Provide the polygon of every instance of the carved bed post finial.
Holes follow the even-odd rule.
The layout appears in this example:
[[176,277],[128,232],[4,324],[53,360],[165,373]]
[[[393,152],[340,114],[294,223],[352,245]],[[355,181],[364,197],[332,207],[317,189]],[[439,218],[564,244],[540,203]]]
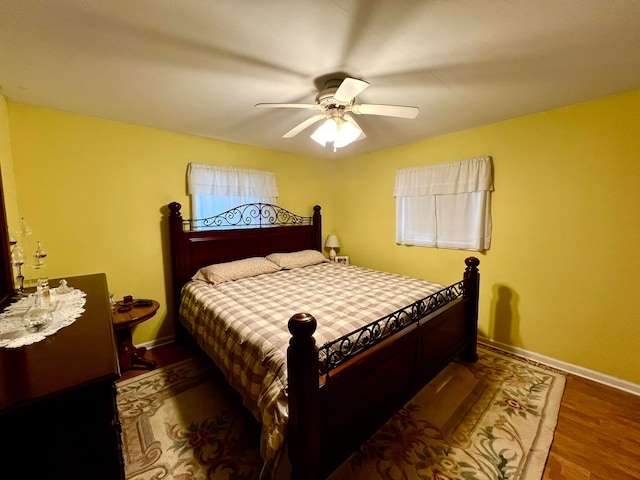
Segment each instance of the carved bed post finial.
[[477,337],[478,315],[479,293],[479,282],[480,276],[478,268],[480,262],[478,258],[474,257],[469,257],[464,260],[467,267],[464,274],[464,280],[465,296],[467,303],[465,315],[466,327],[466,345],[465,350],[461,353],[461,358],[466,361],[473,362],[477,361]]
[[467,265],[466,272],[477,272],[480,262],[478,258],[471,256],[473,257],[467,257],[465,260],[465,264]]
[[181,211],[180,213],[181,208],[181,204],[177,202],[171,202],[168,206],[168,207],[170,211],[170,216],[177,216],[181,217]]
[[297,313],[291,317],[288,323],[288,328],[293,337],[290,342],[290,344],[294,342],[299,343],[305,343],[311,341],[315,346],[315,340],[313,339],[313,335],[317,327],[317,321],[311,314],[305,313]]
[[319,364],[315,340],[313,336],[317,326],[317,321],[310,313],[299,313],[292,316],[287,325],[292,335],[287,352],[288,381],[289,433],[288,445],[292,480],[317,480],[320,471],[319,452],[318,398],[319,394]]

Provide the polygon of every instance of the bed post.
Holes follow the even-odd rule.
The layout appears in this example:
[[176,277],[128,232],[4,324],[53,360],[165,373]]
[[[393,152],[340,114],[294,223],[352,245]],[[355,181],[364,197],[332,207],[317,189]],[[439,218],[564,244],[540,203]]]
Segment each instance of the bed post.
[[183,242],[183,219],[180,210],[182,205],[177,202],[173,202],[168,205],[170,211],[169,220],[169,231],[171,247],[174,253],[171,256],[171,263],[172,273],[171,273],[173,300],[175,303],[174,311],[176,316],[175,323],[175,334],[177,342],[182,342],[186,340],[188,336],[178,318],[178,314],[180,303],[180,289],[185,282],[184,280],[185,264]]
[[169,231],[172,249],[175,252],[179,252],[179,255],[172,255],[172,279],[174,292],[181,287],[184,282],[182,280],[184,269],[185,269],[183,253],[184,249],[182,244],[183,236],[183,219],[180,210],[182,205],[177,202],[173,202],[168,205],[170,211],[169,220]]
[[474,362],[478,360],[477,351],[478,308],[479,296],[479,275],[478,266],[480,262],[478,258],[474,257],[469,257],[464,260],[467,267],[464,274],[464,285],[465,291],[464,295],[467,299],[465,318],[465,340],[466,346],[460,357],[465,361]]
[[313,209],[314,210],[313,219],[313,233],[314,237],[313,241],[315,245],[315,249],[322,252],[322,229],[321,212],[321,208],[319,205],[315,205]]
[[314,335],[317,325],[316,319],[308,313],[298,313],[291,317],[288,323],[288,328],[292,335],[287,352],[289,421],[288,444],[289,457],[291,465],[291,480],[313,480],[318,479],[320,469],[319,458],[318,392],[319,388],[319,364]]
[[[171,255],[171,272],[172,280],[175,282],[181,274],[184,267],[184,259],[182,256],[182,245],[179,244],[182,242],[182,213],[179,212],[182,207],[178,202],[171,202],[169,205],[169,237],[171,240],[171,250],[174,252],[180,252],[180,255]],[[173,285],[174,290],[177,285]]]

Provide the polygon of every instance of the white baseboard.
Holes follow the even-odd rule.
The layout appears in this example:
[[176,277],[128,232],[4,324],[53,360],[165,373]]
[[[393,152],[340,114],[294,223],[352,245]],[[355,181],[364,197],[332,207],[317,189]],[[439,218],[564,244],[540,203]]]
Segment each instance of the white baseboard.
[[165,337],[153,340],[140,344],[135,345],[139,347],[144,347],[148,349],[150,349],[171,343],[175,342],[175,335]]
[[[478,337],[478,342],[490,346],[503,350],[574,375],[581,377],[636,395],[640,396],[640,385],[578,366],[516,347],[489,339],[485,337]],[[174,342],[176,336],[169,336],[153,340],[139,345],[150,349]]]
[[478,342],[490,346],[518,355],[525,358],[566,372],[599,383],[636,395],[640,396],[640,385],[578,366],[532,352],[483,337],[478,337]]

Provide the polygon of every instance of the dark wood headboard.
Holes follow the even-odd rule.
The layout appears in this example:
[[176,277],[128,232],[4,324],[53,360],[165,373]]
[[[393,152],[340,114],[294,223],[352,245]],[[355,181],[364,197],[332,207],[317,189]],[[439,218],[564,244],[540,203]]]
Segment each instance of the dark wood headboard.
[[169,222],[173,290],[178,295],[181,288],[200,268],[207,265],[280,252],[289,252],[307,249],[322,251],[321,206],[314,206],[312,216],[298,216],[276,205],[257,203],[242,205],[215,216],[204,219],[183,219],[180,204],[172,201],[168,206],[170,211]]

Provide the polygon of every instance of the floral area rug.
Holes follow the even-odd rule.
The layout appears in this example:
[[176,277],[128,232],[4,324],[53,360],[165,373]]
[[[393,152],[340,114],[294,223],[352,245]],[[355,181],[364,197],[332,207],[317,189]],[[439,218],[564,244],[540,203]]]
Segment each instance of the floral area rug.
[[259,451],[260,426],[253,417],[242,405],[241,399],[231,390],[222,377],[205,359],[194,357],[184,361],[117,383],[117,406],[122,429],[123,451],[126,480],[200,480],[254,480],[258,478],[263,464]]
[[[432,381],[368,441],[333,473],[331,480],[411,479],[422,480],[540,480],[552,441],[565,382],[564,374],[488,347],[479,346],[479,361],[473,365],[455,361]],[[118,407],[122,429],[127,480],[175,479],[183,480],[210,479],[241,480],[258,479],[262,465],[259,453],[259,426],[217,372],[201,359],[195,357],[118,383]]]
[[360,479],[473,480],[541,480],[550,448],[566,380],[561,373],[494,349],[478,346],[479,361],[473,364],[454,362],[438,375],[331,476],[331,480]]

